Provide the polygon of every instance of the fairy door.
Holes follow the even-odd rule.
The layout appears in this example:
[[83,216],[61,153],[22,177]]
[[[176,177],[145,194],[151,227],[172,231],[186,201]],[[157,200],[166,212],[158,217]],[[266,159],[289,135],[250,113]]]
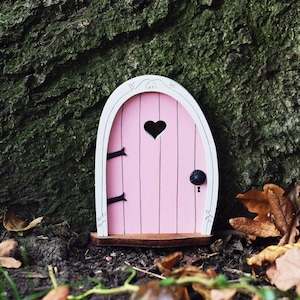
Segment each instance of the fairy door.
[[96,202],[98,235],[133,234],[176,234],[189,233],[210,234],[213,219],[215,211],[218,187],[218,175],[215,148],[208,125],[198,105],[188,92],[175,82],[167,78],[153,75],[145,75],[133,79],[125,83],[118,88],[108,101],[103,111],[98,129],[97,146],[102,151],[96,153]]

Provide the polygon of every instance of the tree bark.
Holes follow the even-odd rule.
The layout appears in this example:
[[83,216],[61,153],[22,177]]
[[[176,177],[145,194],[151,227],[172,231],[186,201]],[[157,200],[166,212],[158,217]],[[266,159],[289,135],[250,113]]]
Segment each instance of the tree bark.
[[130,78],[145,74],[156,74],[170,77],[184,86],[197,100],[207,118],[213,133],[218,150],[221,182],[217,227],[224,228],[228,222],[228,218],[239,213],[240,206],[236,206],[235,195],[253,187],[261,188],[264,183],[273,182],[285,187],[291,179],[299,176],[299,108],[300,100],[299,59],[300,55],[299,18],[299,1],[211,0],[109,0],[52,0],[10,1],[0,2],[0,64],[1,162],[0,201],[2,208],[9,207],[21,215],[28,217],[46,215],[59,219],[65,219],[76,226],[93,230],[95,226],[94,193],[94,157],[96,133],[101,111],[108,97],[117,86]]

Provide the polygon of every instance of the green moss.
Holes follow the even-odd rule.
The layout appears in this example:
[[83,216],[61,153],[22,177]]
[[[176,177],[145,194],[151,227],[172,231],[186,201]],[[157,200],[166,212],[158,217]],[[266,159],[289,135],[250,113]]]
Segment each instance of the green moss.
[[218,222],[223,227],[232,211],[232,202],[236,194],[252,187],[261,187],[265,182],[272,181],[284,185],[293,177],[297,176],[299,161],[299,61],[300,38],[298,34],[299,22],[297,1],[282,2],[278,1],[183,1],[175,0],[137,1],[133,0],[115,1],[58,1],[32,1],[26,4],[22,1],[2,1],[0,5],[0,38],[1,48],[0,65],[3,70],[0,83],[1,139],[1,172],[3,179],[0,184],[1,204],[13,206],[31,214],[50,214],[57,218],[64,218],[81,226],[94,227],[94,150],[97,127],[103,105],[113,90],[124,81],[135,76],[150,73],[172,77],[187,88],[200,104],[211,126],[218,149],[221,179],[220,206],[224,214]]

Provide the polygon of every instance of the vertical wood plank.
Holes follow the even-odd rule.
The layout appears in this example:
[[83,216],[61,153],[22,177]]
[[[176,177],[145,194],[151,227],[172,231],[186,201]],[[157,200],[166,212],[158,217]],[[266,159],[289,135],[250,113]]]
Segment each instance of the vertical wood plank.
[[141,95],[136,95],[125,102],[123,110],[123,125],[122,130],[123,142],[125,149],[126,155],[123,159],[124,191],[126,200],[124,209],[125,215],[125,234],[134,234],[141,233],[141,218],[140,214],[141,210],[141,190],[140,179],[141,181],[140,172],[140,151],[139,147],[140,143],[140,137],[142,130],[140,126],[140,115]]
[[[118,196],[123,193],[122,179],[123,175],[122,164],[122,157],[117,157],[107,161],[107,197],[110,198]],[[108,230],[109,234],[124,234],[124,220],[123,211],[124,205],[123,201],[108,205],[107,211],[108,215]],[[122,142],[121,134],[122,128],[122,109],[120,109],[116,116],[111,130],[110,137],[108,145],[108,153],[119,151],[123,147]]]
[[182,106],[178,104],[178,174],[178,192],[177,215],[178,221],[176,233],[192,233],[195,229],[195,199],[194,186],[189,179],[190,175],[195,167],[195,148],[194,129],[195,125],[189,114]]
[[160,94],[161,104],[161,120],[165,121],[167,125],[165,132],[161,137],[161,169],[160,192],[159,212],[160,224],[160,228],[159,233],[176,233],[177,215],[177,195],[178,173],[178,156],[177,121],[177,109],[178,103],[176,100],[165,94]]
[[148,121],[158,122],[159,118],[159,93],[143,93],[141,101],[140,126],[142,130],[140,142],[140,168],[141,200],[141,213],[142,227],[141,229],[142,233],[157,233],[159,229],[159,197],[160,163],[160,153],[161,143],[160,139],[164,133],[154,139],[149,133],[144,130],[144,124]]

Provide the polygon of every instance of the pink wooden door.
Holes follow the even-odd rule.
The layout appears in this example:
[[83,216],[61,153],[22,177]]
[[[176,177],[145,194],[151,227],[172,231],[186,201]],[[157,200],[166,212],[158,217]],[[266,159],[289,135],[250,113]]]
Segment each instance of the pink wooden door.
[[108,234],[187,233],[200,233],[205,213],[206,181],[201,184],[194,184],[189,180],[193,170],[200,170],[206,173],[206,160],[203,145],[197,127],[184,107],[177,101],[168,95],[156,92],[146,92],[134,96],[127,100],[120,108],[114,120],[110,135],[108,146],[107,179],[108,215]]

